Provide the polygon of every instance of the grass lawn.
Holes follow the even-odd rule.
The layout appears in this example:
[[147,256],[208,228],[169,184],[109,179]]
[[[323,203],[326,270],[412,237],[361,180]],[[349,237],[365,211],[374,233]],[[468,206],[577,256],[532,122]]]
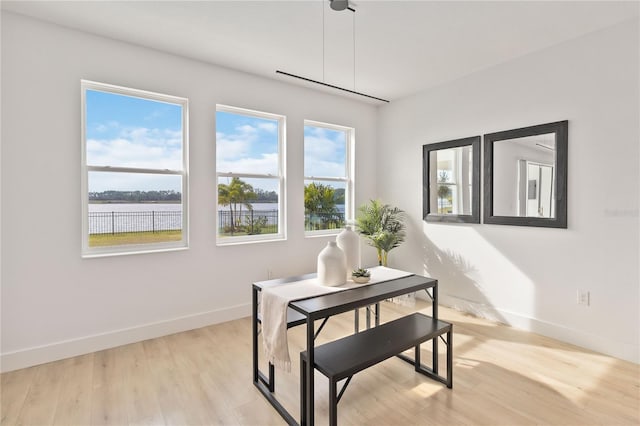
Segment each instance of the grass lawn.
[[144,244],[164,242],[175,241],[180,241],[182,237],[182,230],[173,230],[169,231],[144,232],[128,233],[106,234],[89,234],[89,246],[94,247],[135,244]]

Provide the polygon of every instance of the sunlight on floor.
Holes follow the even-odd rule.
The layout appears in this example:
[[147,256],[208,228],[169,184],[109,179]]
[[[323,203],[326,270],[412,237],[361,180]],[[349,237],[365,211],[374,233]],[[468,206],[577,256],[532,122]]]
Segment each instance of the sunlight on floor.
[[425,382],[420,384],[419,384],[411,389],[411,392],[422,398],[426,398],[431,396],[437,393],[443,389],[439,384],[435,384],[431,382]]

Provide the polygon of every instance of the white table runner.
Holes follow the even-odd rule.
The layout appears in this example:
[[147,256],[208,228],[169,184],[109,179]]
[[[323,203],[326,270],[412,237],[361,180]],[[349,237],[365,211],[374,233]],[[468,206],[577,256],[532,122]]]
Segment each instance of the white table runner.
[[346,290],[356,287],[387,281],[413,275],[413,273],[381,266],[370,268],[371,280],[365,284],[358,284],[349,280],[345,285],[333,287],[320,285],[316,278],[303,280],[272,287],[263,288],[261,292],[261,299],[259,310],[261,319],[263,346],[267,360],[277,367],[286,371],[291,371],[291,362],[289,354],[287,338],[287,311],[289,302],[293,301]]

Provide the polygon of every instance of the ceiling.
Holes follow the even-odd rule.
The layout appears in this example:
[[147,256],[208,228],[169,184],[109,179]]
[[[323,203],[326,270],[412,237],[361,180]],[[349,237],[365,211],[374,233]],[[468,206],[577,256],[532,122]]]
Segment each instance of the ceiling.
[[2,9],[30,16],[80,30],[291,83],[310,85],[275,73],[279,70],[386,99],[394,100],[547,47],[638,17],[638,2],[464,1],[388,1],[358,0],[351,3],[357,12],[330,10],[328,1],[318,0],[276,1],[90,1],[2,1]]

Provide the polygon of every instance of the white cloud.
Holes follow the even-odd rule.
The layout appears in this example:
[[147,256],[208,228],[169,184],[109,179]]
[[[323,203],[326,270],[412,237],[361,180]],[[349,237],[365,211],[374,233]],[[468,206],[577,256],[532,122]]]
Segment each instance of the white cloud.
[[345,167],[344,163],[340,163],[323,161],[314,159],[306,161],[305,165],[305,176],[326,177],[345,177],[346,173]]
[[247,173],[266,174],[277,174],[277,169],[278,157],[277,153],[256,153],[253,149],[258,141],[260,131],[272,133],[277,130],[277,125],[273,123],[258,122],[255,126],[247,124],[236,127],[234,133],[229,134],[221,132],[216,132],[216,138],[217,172],[224,172]]
[[182,132],[163,129],[132,128],[122,130],[119,137],[111,139],[87,139],[87,164],[101,166],[171,169],[182,169]]
[[276,132],[278,127],[276,123],[270,122],[261,122],[259,123],[258,124],[258,129],[271,133],[275,133]]
[[217,163],[219,164],[224,161],[244,157],[250,152],[250,146],[247,140],[235,140],[222,137],[218,137],[216,143],[216,147]]
[[325,137],[319,137],[318,134],[324,134],[324,132],[318,132],[314,131],[315,136],[306,135],[305,139],[304,158],[305,161],[304,168],[306,176],[345,177],[345,166],[341,159],[345,156],[345,146],[344,142],[338,142]]
[[247,124],[248,125],[243,125],[235,128],[239,132],[238,136],[240,137],[244,136],[245,137],[253,136],[257,133],[257,129],[256,128],[252,126]]
[[217,165],[217,171],[222,173],[227,172],[243,173],[262,174],[268,174],[277,175],[277,168],[278,156],[276,152],[271,154],[264,154],[258,158],[227,159],[227,160],[218,158]]
[[336,158],[344,156],[345,144],[326,138],[311,137],[307,136],[305,139],[305,156],[310,156],[328,161],[335,160]]

